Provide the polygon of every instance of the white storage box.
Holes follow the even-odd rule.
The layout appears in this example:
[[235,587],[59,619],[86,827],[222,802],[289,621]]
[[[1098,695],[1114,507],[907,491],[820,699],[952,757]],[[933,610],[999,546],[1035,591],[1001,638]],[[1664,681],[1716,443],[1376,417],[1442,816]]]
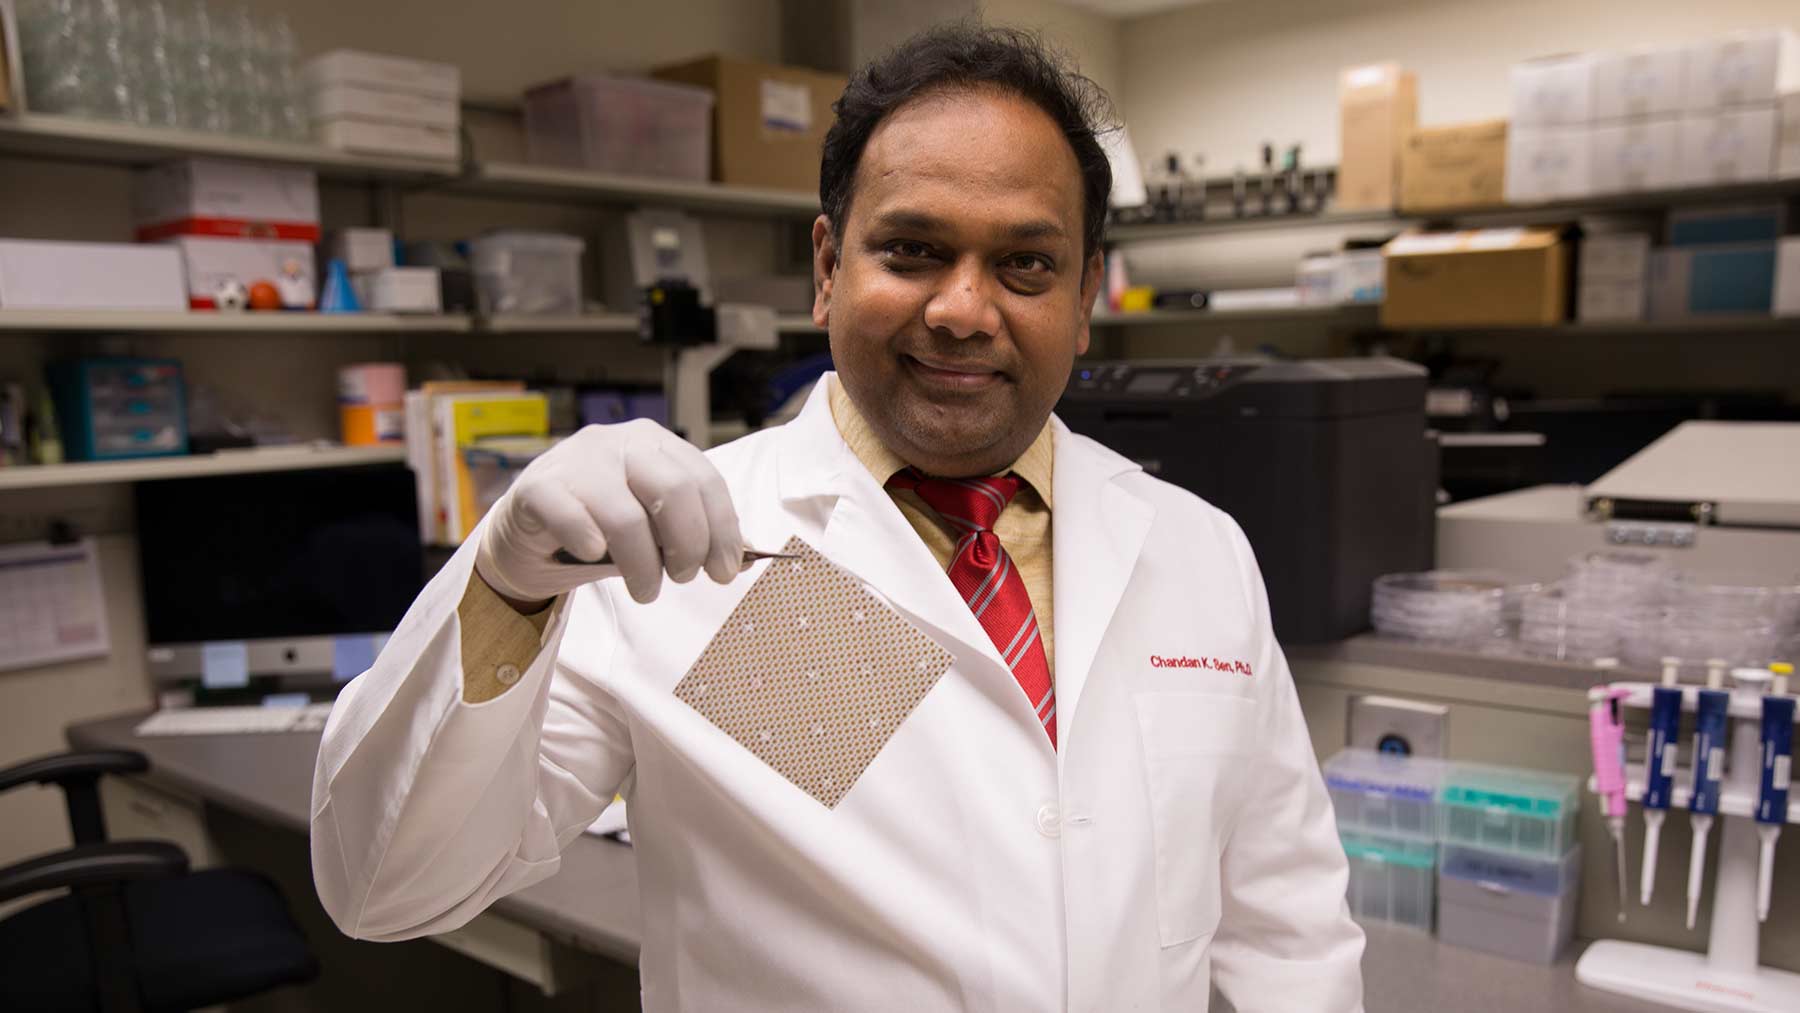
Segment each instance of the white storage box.
[[1577,318],[1584,322],[1620,322],[1641,321],[1647,317],[1647,282],[1643,279],[1632,281],[1602,280],[1580,282],[1577,293]]
[[320,208],[316,174],[311,170],[204,159],[172,161],[136,172],[133,181],[134,222],[140,242],[181,234],[198,234],[288,239],[315,243],[319,237]]
[[1580,884],[1581,850],[1578,844],[1560,859],[1534,860],[1498,853],[1446,845],[1442,851],[1438,884],[1437,933],[1442,942],[1543,965],[1555,962],[1572,938]]
[[1578,251],[1578,277],[1583,284],[1593,281],[1624,281],[1642,283],[1646,278],[1649,266],[1651,239],[1647,233],[1628,233],[1593,234],[1582,239]]
[[1741,32],[1712,38],[1694,44],[1688,48],[1685,92],[1689,111],[1706,111],[1737,105],[1773,102],[1782,93],[1800,90],[1800,39],[1790,29],[1763,29]]
[[1800,91],[1781,96],[1777,106],[1777,149],[1775,171],[1778,179],[1800,179]]
[[323,54],[306,63],[302,72],[303,81],[310,90],[337,85],[354,85],[456,99],[460,93],[460,70],[454,66],[340,48]]
[[177,251],[161,246],[129,244],[0,240],[0,309],[28,309],[186,310],[181,257]]
[[1599,54],[1594,70],[1592,113],[1596,121],[1674,114],[1683,110],[1687,50],[1681,46]]
[[1603,194],[1676,188],[1681,185],[1681,122],[1679,118],[1667,117],[1598,125],[1591,128],[1591,180],[1593,194]]
[[1776,115],[1772,104],[1739,108],[1689,116],[1683,119],[1681,130],[1681,177],[1684,185],[1695,186],[1770,179],[1773,173],[1775,145]]
[[353,274],[376,271],[394,266],[392,231],[382,228],[345,228],[332,233],[329,256],[343,261],[347,270]]
[[575,315],[582,312],[580,260],[586,244],[580,238],[548,233],[505,231],[482,236],[471,243],[471,264],[476,283],[478,307],[483,314],[530,314]]
[[534,87],[524,95],[528,156],[531,162],[677,180],[706,181],[711,175],[714,94],[708,89],[647,79],[582,75]]
[[1388,836],[1340,829],[1340,839],[1348,860],[1349,874],[1347,897],[1352,915],[1359,919],[1391,922],[1430,931],[1434,912],[1435,867],[1437,847],[1433,842],[1398,836]]
[[366,309],[382,312],[409,313],[441,313],[441,290],[439,270],[433,267],[390,267],[368,275]]
[[1508,137],[1505,194],[1508,203],[1518,204],[1587,196],[1592,192],[1591,165],[1591,134],[1587,127],[1546,127],[1511,130]]
[[309,92],[307,98],[310,117],[316,120],[347,118],[407,124],[453,130],[460,125],[460,108],[454,96],[435,96],[349,85],[329,85]]
[[179,253],[185,269],[187,303],[194,308],[213,308],[219,288],[228,281],[236,281],[247,288],[259,280],[275,284],[283,294],[285,309],[311,309],[316,302],[317,285],[313,244],[278,240],[255,240],[220,238],[204,236],[179,236],[166,241]]
[[323,145],[340,150],[421,158],[447,160],[458,158],[460,149],[457,131],[413,125],[346,118],[314,121],[313,128],[316,139]]
[[1593,119],[1595,69],[1600,61],[1597,54],[1581,53],[1540,58],[1513,64],[1510,76],[1511,102],[1511,120],[1514,127],[1571,126],[1585,124]]
[[1323,774],[1340,829],[1404,835],[1433,840],[1437,830],[1436,800],[1444,765],[1436,759],[1385,754],[1371,750],[1350,748],[1340,751],[1323,765]]

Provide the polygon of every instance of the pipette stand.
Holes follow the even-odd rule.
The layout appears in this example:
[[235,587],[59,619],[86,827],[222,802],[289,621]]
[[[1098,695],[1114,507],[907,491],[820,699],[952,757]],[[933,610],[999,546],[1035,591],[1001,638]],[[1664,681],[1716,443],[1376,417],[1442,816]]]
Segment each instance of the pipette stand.
[[[1800,1010],[1800,975],[1758,965],[1759,925],[1756,912],[1759,842],[1753,815],[1759,793],[1761,695],[1733,691],[1730,707],[1730,761],[1722,787],[1713,840],[1717,850],[1717,872],[1710,894],[1712,902],[1709,945],[1706,953],[1616,940],[1599,940],[1590,945],[1576,964],[1576,977],[1585,985],[1700,1013],[1793,1013]],[[1691,793],[1691,768],[1678,772],[1671,799],[1670,815],[1685,812]],[[1648,709],[1652,696],[1650,683],[1615,683],[1613,687],[1629,691],[1622,705]],[[1641,801],[1647,775],[1641,763],[1627,767],[1627,797],[1632,802]],[[1684,689],[1683,711],[1693,713],[1697,699],[1694,687]],[[1789,811],[1789,824],[1800,823],[1800,805]],[[1789,847],[1800,846],[1800,841],[1790,839]]]

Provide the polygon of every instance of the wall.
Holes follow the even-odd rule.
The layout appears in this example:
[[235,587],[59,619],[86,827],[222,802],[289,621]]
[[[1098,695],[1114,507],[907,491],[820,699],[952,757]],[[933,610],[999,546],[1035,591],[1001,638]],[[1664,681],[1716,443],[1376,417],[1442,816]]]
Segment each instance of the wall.
[[1070,56],[1083,73],[1108,92],[1117,107],[1121,102],[1123,85],[1123,22],[1084,8],[1076,8],[1050,0],[987,0],[982,4],[984,18],[991,23],[1016,26],[1040,31],[1047,40]]

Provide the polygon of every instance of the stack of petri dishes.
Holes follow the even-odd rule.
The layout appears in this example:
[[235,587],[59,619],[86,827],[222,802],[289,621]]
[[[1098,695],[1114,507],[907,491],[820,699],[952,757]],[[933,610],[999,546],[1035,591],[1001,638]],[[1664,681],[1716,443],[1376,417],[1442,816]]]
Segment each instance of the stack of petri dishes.
[[1516,616],[1520,595],[1536,588],[1498,574],[1472,571],[1433,571],[1385,575],[1374,582],[1371,620],[1379,633],[1428,643],[1479,650],[1499,647],[1509,633],[1509,614]]
[[1561,581],[1524,598],[1518,634],[1521,652],[1533,656],[1583,662],[1620,657],[1622,620],[1626,612],[1660,603],[1673,570],[1664,557],[1648,553],[1617,551],[1592,552],[1572,559]]

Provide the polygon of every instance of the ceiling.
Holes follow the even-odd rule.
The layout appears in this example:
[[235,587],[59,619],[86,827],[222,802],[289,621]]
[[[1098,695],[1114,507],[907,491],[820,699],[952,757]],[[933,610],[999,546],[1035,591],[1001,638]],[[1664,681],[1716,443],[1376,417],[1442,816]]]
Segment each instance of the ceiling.
[[1216,0],[1061,0],[1065,5],[1081,8],[1116,18],[1130,18],[1185,7],[1198,6]]

